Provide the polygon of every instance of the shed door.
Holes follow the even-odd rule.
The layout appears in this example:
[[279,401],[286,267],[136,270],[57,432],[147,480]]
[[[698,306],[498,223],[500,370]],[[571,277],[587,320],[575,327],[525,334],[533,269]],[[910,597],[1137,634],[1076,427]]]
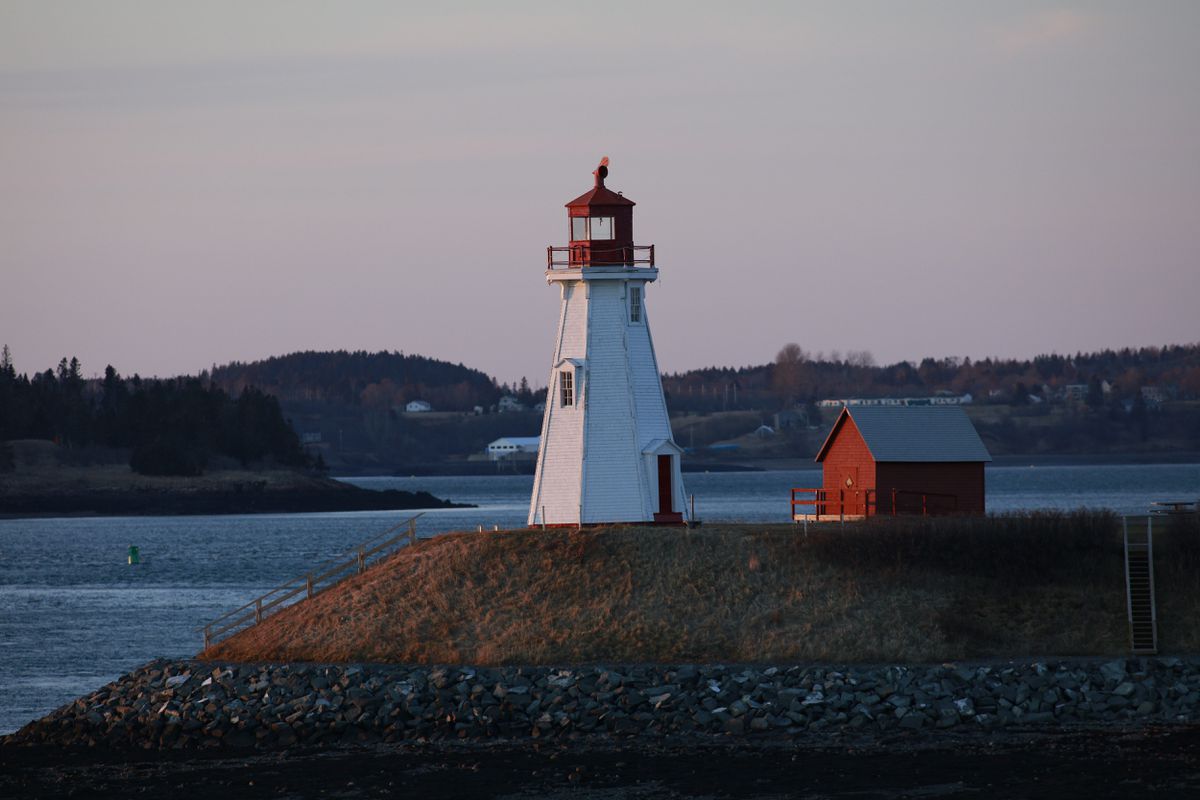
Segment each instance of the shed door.
[[672,502],[673,495],[672,484],[672,457],[668,455],[659,455],[657,459],[658,469],[658,481],[659,513],[668,514],[673,513]]
[[865,495],[862,488],[859,484],[859,471],[857,466],[843,466],[839,471],[839,477],[837,489],[833,498],[834,504],[830,511],[834,514],[838,513],[838,499],[844,504],[844,515],[865,515]]

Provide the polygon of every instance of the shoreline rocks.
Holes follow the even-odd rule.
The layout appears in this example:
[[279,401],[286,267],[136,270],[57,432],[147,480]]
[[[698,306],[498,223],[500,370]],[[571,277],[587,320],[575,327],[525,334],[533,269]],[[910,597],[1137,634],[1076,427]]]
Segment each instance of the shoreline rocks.
[[184,749],[214,748],[269,749],[302,745],[450,740],[568,740],[582,737],[721,738],[797,738],[816,734],[1025,729],[1031,726],[1122,726],[1200,721],[1200,657],[878,666],[786,665],[641,665],[557,667],[499,667],[314,664],[248,664],[159,659],[3,738],[3,745],[35,744]]

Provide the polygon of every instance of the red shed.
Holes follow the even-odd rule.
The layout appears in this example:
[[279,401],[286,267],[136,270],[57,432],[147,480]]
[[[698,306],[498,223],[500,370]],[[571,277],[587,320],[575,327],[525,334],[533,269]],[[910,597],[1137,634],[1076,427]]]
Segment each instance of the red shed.
[[843,408],[815,459],[823,465],[823,488],[816,491],[815,511],[818,517],[827,515],[868,516],[879,514],[959,514],[982,515],[985,511],[985,488],[984,465],[992,458],[963,409],[951,406],[857,406]]

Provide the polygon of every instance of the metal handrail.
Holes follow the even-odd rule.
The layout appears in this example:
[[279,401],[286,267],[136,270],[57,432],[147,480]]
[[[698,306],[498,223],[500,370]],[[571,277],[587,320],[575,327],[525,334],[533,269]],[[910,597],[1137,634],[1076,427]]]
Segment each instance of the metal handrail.
[[[634,245],[626,247],[599,249],[589,246],[572,245],[564,247],[547,247],[547,269],[552,270],[558,268],[574,268],[594,266],[617,266],[636,267],[643,264],[648,268],[655,268],[655,245]],[[556,258],[556,254],[566,254],[565,260]]]
[[[312,570],[268,591],[237,608],[222,615],[195,629],[204,633],[204,648],[206,652],[222,635],[239,629],[248,622],[261,623],[268,613],[303,592],[308,599],[340,582],[341,578],[321,587],[319,584],[355,566],[360,574],[366,570],[368,558],[406,539],[409,545],[416,542],[416,520],[425,512],[421,512],[369,538],[338,556],[320,563]],[[407,528],[403,533],[383,539],[401,528]],[[347,555],[352,555],[350,559],[342,560]]]

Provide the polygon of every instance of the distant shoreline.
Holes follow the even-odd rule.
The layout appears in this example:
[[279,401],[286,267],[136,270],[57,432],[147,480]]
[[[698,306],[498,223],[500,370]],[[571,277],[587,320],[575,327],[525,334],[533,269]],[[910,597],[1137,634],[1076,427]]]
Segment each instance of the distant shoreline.
[[993,456],[992,466],[1092,466],[1200,464],[1200,451],[1179,451],[1163,453],[1066,454],[1027,455],[1011,454]]
[[[993,456],[991,467],[1142,465],[1200,464],[1200,451],[1187,451],[1169,452],[1077,454],[1006,454]],[[498,469],[493,462],[447,462],[371,470],[338,470],[339,478],[363,478],[392,477],[399,478],[533,475],[535,464],[531,461]],[[684,473],[751,472],[790,470],[819,470],[821,465],[810,458],[751,458],[743,460],[714,462],[690,460],[685,456],[680,466]]]
[[[1149,465],[1200,464],[1200,451],[1179,451],[1175,452],[1079,454],[1011,454],[995,455],[989,466],[996,467],[1059,466]],[[749,459],[735,465],[727,464],[709,465],[684,462],[684,472],[723,471],[732,466],[734,470],[819,470],[822,465],[810,459]]]
[[449,502],[423,491],[370,490],[332,479],[282,471],[213,473],[193,478],[154,478],[113,470],[84,468],[20,476],[0,476],[0,519],[64,517],[223,515],[271,513],[304,513],[462,508],[474,506]]

